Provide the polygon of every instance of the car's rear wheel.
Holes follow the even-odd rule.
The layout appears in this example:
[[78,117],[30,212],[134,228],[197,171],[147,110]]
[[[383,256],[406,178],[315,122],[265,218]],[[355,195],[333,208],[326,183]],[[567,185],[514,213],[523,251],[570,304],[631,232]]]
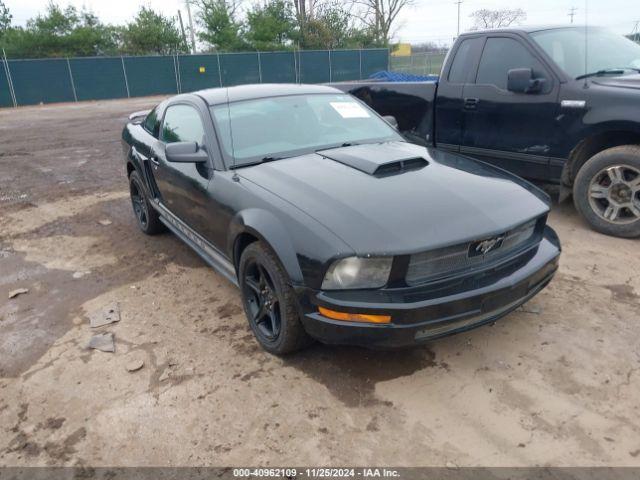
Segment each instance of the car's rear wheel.
[[259,343],[268,352],[278,355],[283,355],[307,346],[311,341],[300,322],[299,311],[294,292],[289,283],[288,276],[271,250],[260,242],[254,242],[243,251],[239,264],[239,280],[244,308],[250,327]]
[[574,185],[574,202],[577,209],[595,230],[605,234],[621,237],[635,237],[640,236],[640,146],[622,146],[608,149],[595,155],[584,164],[577,174]]
[[154,235],[165,231],[165,227],[160,220],[157,212],[150,204],[146,196],[142,181],[138,173],[134,170],[129,177],[130,195],[134,214],[141,230],[148,235]]

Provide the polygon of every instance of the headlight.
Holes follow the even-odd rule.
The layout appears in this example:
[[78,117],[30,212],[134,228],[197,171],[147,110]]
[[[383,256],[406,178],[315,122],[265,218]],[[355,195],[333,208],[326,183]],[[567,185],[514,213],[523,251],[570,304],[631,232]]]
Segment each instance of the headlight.
[[378,257],[370,258],[348,257],[336,261],[330,266],[325,275],[322,285],[322,289],[347,289],[370,288],[378,288],[383,286],[387,283],[392,263],[392,257]]

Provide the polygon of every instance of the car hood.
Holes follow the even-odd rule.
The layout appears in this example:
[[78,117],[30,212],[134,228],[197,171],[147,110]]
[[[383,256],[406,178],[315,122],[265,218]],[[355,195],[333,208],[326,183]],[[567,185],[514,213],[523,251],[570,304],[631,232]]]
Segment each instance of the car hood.
[[604,86],[620,88],[628,88],[633,89],[640,90],[640,74],[631,74],[627,75],[612,77],[606,77],[594,79],[593,83]]
[[[517,225],[548,212],[546,198],[531,185],[503,171],[461,156],[402,142],[389,144],[364,145],[331,150],[257,165],[239,170],[241,176],[287,201],[331,230],[359,254],[393,254],[410,253],[454,244],[504,232]],[[381,172],[375,173],[375,164],[384,167]]]

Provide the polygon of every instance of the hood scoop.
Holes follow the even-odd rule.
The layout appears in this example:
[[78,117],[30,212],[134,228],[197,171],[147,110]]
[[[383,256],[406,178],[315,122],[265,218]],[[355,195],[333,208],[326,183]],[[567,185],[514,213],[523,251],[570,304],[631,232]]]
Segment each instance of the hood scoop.
[[402,173],[407,171],[421,169],[430,163],[424,158],[415,156],[415,151],[410,151],[404,142],[388,142],[390,143],[355,145],[316,152],[322,156],[373,176],[382,177]]

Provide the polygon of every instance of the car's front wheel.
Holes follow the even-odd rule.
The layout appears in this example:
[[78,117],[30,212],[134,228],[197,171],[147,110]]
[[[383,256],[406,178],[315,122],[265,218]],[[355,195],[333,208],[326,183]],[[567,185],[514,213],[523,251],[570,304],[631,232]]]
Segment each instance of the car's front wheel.
[[165,231],[164,224],[160,221],[158,213],[150,204],[145,192],[141,178],[137,172],[133,171],[129,177],[130,195],[133,211],[137,221],[138,225],[143,232],[149,235],[154,235]]
[[288,276],[271,250],[261,242],[253,242],[243,251],[239,264],[239,280],[244,308],[250,327],[259,343],[268,352],[278,355],[283,355],[302,348],[310,343],[310,339],[306,333],[300,321],[298,308],[294,292],[288,281]]
[[640,146],[631,145],[611,148],[597,154],[587,161],[578,172],[574,185],[574,202],[577,209],[596,231],[610,235],[630,238],[640,236]]

